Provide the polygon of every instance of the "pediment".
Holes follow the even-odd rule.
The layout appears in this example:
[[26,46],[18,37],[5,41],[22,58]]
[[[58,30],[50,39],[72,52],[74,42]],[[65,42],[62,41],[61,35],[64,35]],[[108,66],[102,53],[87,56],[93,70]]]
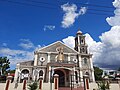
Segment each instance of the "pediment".
[[70,47],[66,45],[60,41],[58,41],[49,45],[39,49],[39,50],[36,51],[41,52],[57,52],[57,48],[62,47],[63,49],[63,53],[77,53],[77,51],[76,51]]

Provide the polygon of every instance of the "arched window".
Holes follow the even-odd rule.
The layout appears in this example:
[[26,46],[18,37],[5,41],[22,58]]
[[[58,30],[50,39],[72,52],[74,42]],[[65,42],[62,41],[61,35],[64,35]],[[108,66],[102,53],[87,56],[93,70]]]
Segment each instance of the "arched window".
[[87,72],[84,74],[89,76],[89,72]]
[[24,71],[23,69],[21,73],[26,74],[28,74],[30,72],[26,69],[24,69]]
[[39,72],[39,76],[43,76],[43,70],[40,70]]
[[24,78],[28,79],[29,75],[29,70],[27,69],[23,69],[20,75],[20,83],[21,81],[22,83]]
[[81,44],[85,43],[84,42],[83,38],[82,40],[81,38]]

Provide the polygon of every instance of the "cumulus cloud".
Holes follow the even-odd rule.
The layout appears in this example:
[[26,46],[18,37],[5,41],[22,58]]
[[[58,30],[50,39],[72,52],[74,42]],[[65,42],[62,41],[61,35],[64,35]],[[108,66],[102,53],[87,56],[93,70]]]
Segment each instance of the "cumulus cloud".
[[61,6],[62,10],[66,13],[63,15],[63,21],[61,23],[63,28],[67,28],[71,26],[72,26],[75,21],[76,17],[77,19],[79,15],[82,15],[86,13],[87,8],[85,7],[81,7],[80,10],[78,10],[76,5],[75,4],[71,4],[71,5],[68,3]]
[[103,33],[100,37],[101,41],[103,45],[101,55],[99,57],[99,61],[96,62],[98,63],[102,66],[103,66],[104,69],[105,65],[107,66],[111,66],[111,67],[115,68],[119,66],[120,66],[120,46],[119,48],[120,44],[120,26],[116,26],[112,27],[110,31]]
[[34,49],[35,47],[33,43],[28,39],[20,39],[21,43],[18,45],[25,49]]
[[54,30],[55,28],[55,26],[53,25],[45,25],[43,29],[45,30],[43,31],[50,30]]
[[120,0],[116,0],[113,2],[113,6],[117,9],[114,11],[115,16],[111,17],[107,17],[106,20],[107,21],[109,25],[114,26],[118,26],[119,25],[120,27]]
[[[111,28],[112,29],[108,31],[101,34],[103,35],[99,36],[100,40],[101,41],[97,42],[94,40],[93,39],[88,33],[85,34],[86,38],[85,39],[88,46],[88,48],[89,52],[93,54],[93,61],[94,65],[96,65],[102,68],[117,69],[120,65],[120,28],[119,26],[115,26]],[[74,37],[72,36],[70,36],[62,40],[65,44],[73,48],[74,46]]]
[[65,42],[64,43],[72,48],[74,48],[75,44],[74,39],[76,37],[70,36],[69,36],[61,41]]
[[[26,61],[33,60],[34,58],[34,51],[37,49],[41,48],[43,46],[39,45],[35,46],[29,39],[21,39],[20,41],[22,42],[18,45],[24,48],[22,50],[18,49],[13,49],[6,47],[8,46],[4,47],[5,46],[0,47],[0,56],[4,57],[5,55],[10,61],[10,65],[13,66],[17,64],[15,63]],[[33,49],[30,49],[31,48]]]
[[26,61],[30,60],[33,60],[33,53],[34,55],[33,51],[29,52],[31,51],[18,50],[7,48],[2,48],[4,47],[0,48],[0,56],[8,56],[6,57],[10,60],[10,64],[13,65],[14,65],[19,62],[25,61],[28,60]]

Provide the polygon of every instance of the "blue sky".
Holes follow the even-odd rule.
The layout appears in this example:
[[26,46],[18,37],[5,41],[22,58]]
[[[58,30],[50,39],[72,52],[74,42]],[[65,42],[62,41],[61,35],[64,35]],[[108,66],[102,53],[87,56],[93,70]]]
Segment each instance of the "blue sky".
[[[11,68],[15,68],[15,63],[16,63],[22,60],[19,59],[32,59],[32,56],[28,57],[37,47],[40,47],[45,46],[59,40],[69,45],[69,44],[63,41],[63,39],[68,38],[68,36],[74,37],[79,28],[84,34],[87,34],[88,38],[92,39],[94,44],[97,49],[96,44],[100,43],[102,43],[105,41],[102,34],[105,34],[105,32],[109,32],[113,26],[114,25],[110,25],[106,19],[108,17],[114,16],[114,11],[117,7],[114,7],[112,3],[114,0],[63,0],[65,1],[57,0],[20,0],[22,1],[16,0],[0,0],[0,56],[9,56],[7,57],[11,59],[11,62],[16,62],[11,64]],[[67,27],[63,27],[62,23],[65,19],[65,15],[66,11],[63,10],[64,7],[69,8],[73,6],[78,8],[73,12],[71,13],[77,14],[78,16],[75,17],[74,22],[68,25]],[[80,10],[83,6],[87,10],[83,13],[78,14]],[[107,68],[106,63],[105,65],[100,62],[100,64],[95,64],[101,67],[106,68]],[[90,51],[94,53],[94,49]],[[112,67],[112,66],[113,65],[107,67],[112,68]],[[15,53],[11,54],[10,51]],[[97,61],[96,59],[94,63],[98,62]],[[25,52],[26,53],[28,54],[26,56]],[[92,42],[87,41],[90,43]],[[116,59],[119,61],[120,61],[120,60]],[[35,2],[30,2],[33,1]],[[103,7],[98,7],[101,6]],[[93,13],[95,14],[90,14]],[[102,38],[99,37],[101,36]]]

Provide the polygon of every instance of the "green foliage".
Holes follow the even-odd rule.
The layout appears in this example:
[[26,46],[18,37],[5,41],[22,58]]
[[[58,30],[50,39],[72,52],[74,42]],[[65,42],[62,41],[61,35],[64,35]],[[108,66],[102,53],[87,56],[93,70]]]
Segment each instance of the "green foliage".
[[11,73],[15,73],[15,70],[9,70],[6,72]]
[[10,67],[10,63],[8,58],[7,60],[7,57],[0,57],[0,70],[2,75],[5,75],[7,71],[7,69],[11,68]]
[[38,83],[37,82],[33,82],[29,84],[28,87],[29,90],[36,90],[38,87]]
[[108,81],[101,80],[103,81],[96,84],[98,84],[98,88],[101,90],[111,89],[109,88],[110,86]]
[[94,68],[95,80],[102,80],[102,78],[103,70],[98,67],[93,66],[95,67]]

